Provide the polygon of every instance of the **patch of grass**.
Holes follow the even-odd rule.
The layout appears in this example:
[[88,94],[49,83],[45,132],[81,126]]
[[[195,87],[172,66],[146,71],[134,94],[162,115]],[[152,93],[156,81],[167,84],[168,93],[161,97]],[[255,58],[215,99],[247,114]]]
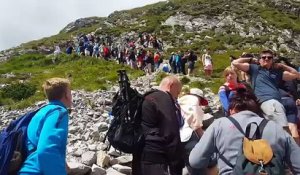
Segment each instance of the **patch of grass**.
[[186,76],[185,76],[181,78],[181,82],[183,85],[188,84],[191,80]]
[[258,10],[260,14],[261,17],[268,21],[268,23],[280,29],[289,29],[293,31],[293,32],[300,33],[300,19],[296,16],[292,14],[289,14],[283,13],[275,9],[268,7],[263,7],[265,8],[259,7]]
[[[117,64],[113,61],[107,61],[94,58],[90,57],[83,57],[73,56],[61,54],[53,65],[52,60],[52,56],[48,57],[41,55],[23,55],[19,57],[16,57],[4,63],[0,63],[0,74],[11,72],[17,75],[17,77],[6,80],[6,83],[10,84],[18,81],[22,78],[23,81],[24,77],[20,76],[25,74],[29,76],[26,77],[26,81],[36,86],[38,90],[33,96],[29,98],[15,103],[13,107],[23,107],[27,105],[31,104],[36,101],[44,99],[42,92],[41,86],[44,81],[49,78],[56,77],[60,77],[67,78],[71,79],[71,83],[72,89],[83,89],[88,91],[92,91],[100,89],[108,89],[111,85],[116,83],[118,78],[117,75],[117,70],[122,69],[126,69],[130,79],[134,79],[144,74],[142,71],[132,70],[131,68]],[[6,103],[11,106],[10,100],[3,100],[2,103]]]

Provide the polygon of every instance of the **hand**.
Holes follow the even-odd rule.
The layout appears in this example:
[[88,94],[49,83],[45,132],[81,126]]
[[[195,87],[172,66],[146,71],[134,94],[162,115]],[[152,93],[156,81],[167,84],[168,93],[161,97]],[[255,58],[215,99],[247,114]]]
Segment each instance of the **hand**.
[[258,64],[259,62],[257,58],[252,58],[252,63],[254,64]]
[[296,105],[299,106],[300,106],[300,99],[297,99],[296,101]]
[[282,69],[283,67],[284,66],[280,63],[274,63],[273,66],[273,68],[278,69]]

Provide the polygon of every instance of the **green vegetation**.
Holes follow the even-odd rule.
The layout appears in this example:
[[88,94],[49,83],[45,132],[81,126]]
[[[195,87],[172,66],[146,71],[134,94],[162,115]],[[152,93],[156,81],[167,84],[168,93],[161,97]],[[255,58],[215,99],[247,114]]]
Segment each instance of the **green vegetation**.
[[11,84],[3,88],[1,92],[1,98],[10,98],[14,100],[19,101],[27,98],[31,96],[35,93],[36,89],[37,88],[33,85],[28,83],[14,83],[16,84]]
[[271,8],[263,7],[265,8],[258,8],[258,10],[260,14],[261,17],[268,21],[268,23],[280,29],[289,29],[293,31],[293,32],[300,33],[300,20],[296,15],[288,14],[283,13],[275,9]]
[[[117,82],[118,77],[116,71],[120,69],[126,69],[130,78],[133,79],[143,74],[142,71],[133,70],[126,66],[124,67],[112,61],[106,61],[88,57],[80,57],[76,55],[72,55],[70,56],[62,54],[52,63],[53,56],[47,56],[36,54],[38,55],[24,55],[10,59],[9,61],[0,64],[0,74],[10,73],[11,72],[17,76],[5,80],[5,83],[11,84],[16,83],[21,80],[31,83],[28,89],[34,86],[37,90],[33,96],[19,97],[15,97],[11,95],[12,93],[6,90],[2,90],[1,94],[4,94],[5,100],[1,100],[0,104],[7,104],[14,108],[21,108],[29,105],[38,100],[44,99],[41,87],[42,84],[46,79],[54,77],[62,77],[71,79],[72,87],[74,89],[83,89],[89,91],[100,89],[106,89]],[[19,92],[23,92],[27,88],[19,89],[19,84],[15,89]]]

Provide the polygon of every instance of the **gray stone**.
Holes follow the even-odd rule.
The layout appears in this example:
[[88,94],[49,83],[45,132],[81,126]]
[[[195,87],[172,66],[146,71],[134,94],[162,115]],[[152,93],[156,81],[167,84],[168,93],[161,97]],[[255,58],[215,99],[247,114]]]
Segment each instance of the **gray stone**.
[[88,152],[83,153],[81,157],[82,159],[82,163],[86,165],[91,166],[96,163],[97,158],[96,153],[92,151],[88,151]]
[[121,173],[116,170],[112,168],[108,168],[106,171],[107,175],[127,175],[122,173]]
[[67,163],[69,167],[69,169],[68,174],[71,175],[82,175],[87,173],[92,170],[91,169],[91,168],[83,164],[75,162],[69,162]]
[[94,164],[93,163],[91,175],[106,175],[106,170]]
[[104,151],[98,151],[97,154],[97,162],[96,164],[101,167],[103,167],[101,168],[107,167],[109,166],[110,158]]
[[130,175],[132,172],[132,168],[127,166],[125,166],[118,164],[116,164],[112,166],[113,168],[119,172],[123,173],[127,175]]

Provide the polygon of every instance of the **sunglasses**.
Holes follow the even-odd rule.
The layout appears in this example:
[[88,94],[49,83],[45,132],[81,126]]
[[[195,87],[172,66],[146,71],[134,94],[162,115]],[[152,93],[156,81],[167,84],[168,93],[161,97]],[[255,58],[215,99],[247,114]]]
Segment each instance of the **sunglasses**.
[[273,56],[261,56],[261,58],[265,60],[266,59],[273,59]]

